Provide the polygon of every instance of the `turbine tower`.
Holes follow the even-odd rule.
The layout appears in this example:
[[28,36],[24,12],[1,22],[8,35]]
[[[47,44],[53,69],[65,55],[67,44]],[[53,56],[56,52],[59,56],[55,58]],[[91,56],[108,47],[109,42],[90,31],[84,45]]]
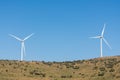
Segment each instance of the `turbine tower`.
[[92,38],[96,38],[100,39],[100,57],[103,57],[103,48],[102,46],[103,40],[109,48],[112,49],[108,42],[107,41],[104,37],[104,33],[106,25],[105,23],[102,31],[102,32],[100,36],[90,37]]
[[10,34],[9,35],[14,38],[21,42],[21,59],[20,59],[22,62],[25,54],[25,43],[24,45],[25,40],[26,40],[32,36],[33,34],[32,32],[32,34],[28,36],[23,39],[21,39],[14,35]]

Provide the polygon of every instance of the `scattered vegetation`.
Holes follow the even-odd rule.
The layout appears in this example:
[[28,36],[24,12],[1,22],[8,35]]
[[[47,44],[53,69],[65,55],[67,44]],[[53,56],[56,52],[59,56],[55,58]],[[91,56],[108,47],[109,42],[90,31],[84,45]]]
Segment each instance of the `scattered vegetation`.
[[0,60],[0,80],[120,80],[120,56],[115,56],[117,57],[109,57],[99,58],[87,60],[70,61],[62,62],[43,62],[45,61],[40,62],[34,61],[30,62],[22,61],[18,61]]

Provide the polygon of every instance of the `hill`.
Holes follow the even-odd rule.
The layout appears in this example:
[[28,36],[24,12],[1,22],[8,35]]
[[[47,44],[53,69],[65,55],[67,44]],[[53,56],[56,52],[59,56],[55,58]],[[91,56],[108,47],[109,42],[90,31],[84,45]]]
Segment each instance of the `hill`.
[[40,62],[34,61],[30,62],[22,61],[14,61],[4,60],[0,60],[0,80],[120,80],[120,56],[113,56],[115,57],[110,57],[98,58],[86,60],[71,61],[63,62],[43,62],[45,61]]

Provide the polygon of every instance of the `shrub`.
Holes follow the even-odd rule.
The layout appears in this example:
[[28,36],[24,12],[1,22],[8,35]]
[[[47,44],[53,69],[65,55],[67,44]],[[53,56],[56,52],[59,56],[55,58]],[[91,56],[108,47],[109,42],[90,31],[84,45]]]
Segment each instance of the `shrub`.
[[79,66],[73,66],[73,69],[79,69]]
[[99,70],[101,71],[105,71],[105,68],[104,67],[100,67]]
[[100,72],[99,71],[98,76],[104,76],[104,72]]
[[7,72],[8,72],[7,68],[6,71]]
[[105,67],[109,68],[113,68],[113,64],[106,64]]
[[97,70],[99,68],[96,66],[92,68],[94,69],[92,70]]
[[39,75],[41,77],[45,77],[46,75],[46,74],[41,72],[41,71],[34,70],[29,73],[32,75]]
[[114,72],[116,70],[112,68],[112,69],[109,70],[109,72]]
[[72,78],[72,75],[62,75],[61,78]]
[[117,73],[116,78],[120,78],[120,74],[118,74]]
[[66,78],[66,76],[64,75],[62,75],[61,78]]

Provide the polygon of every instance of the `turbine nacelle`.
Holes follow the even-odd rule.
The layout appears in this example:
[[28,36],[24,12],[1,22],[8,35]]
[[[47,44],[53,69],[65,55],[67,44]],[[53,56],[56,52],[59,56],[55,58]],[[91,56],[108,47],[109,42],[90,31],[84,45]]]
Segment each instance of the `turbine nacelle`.
[[99,36],[100,39],[103,39],[103,36]]
[[101,39],[105,38],[102,36],[101,36],[97,36]]

